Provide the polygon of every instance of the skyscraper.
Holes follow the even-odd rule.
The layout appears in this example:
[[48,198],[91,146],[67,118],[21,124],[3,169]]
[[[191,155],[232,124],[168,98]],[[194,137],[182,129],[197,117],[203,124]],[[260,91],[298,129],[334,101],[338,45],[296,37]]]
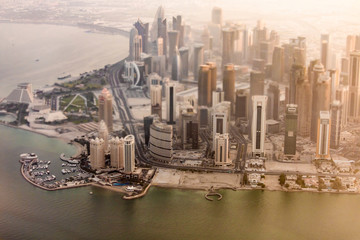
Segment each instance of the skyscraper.
[[331,99],[331,82],[329,77],[325,75],[320,75],[317,80],[315,80],[313,88],[312,112],[311,129],[311,140],[315,142],[316,140],[316,135],[318,131],[317,127],[318,127],[317,121],[318,123],[319,115],[320,111],[329,111],[330,107]]
[[350,53],[350,63],[349,84],[349,103],[348,120],[351,121],[359,121],[360,119],[360,83],[359,78],[360,80],[360,51],[354,51]]
[[116,138],[112,138],[109,142],[110,148],[110,155],[111,167],[118,168],[116,169],[120,169],[124,168],[124,142],[123,138],[115,137]]
[[279,85],[277,82],[271,81],[273,82],[270,82],[267,93],[268,98],[267,111],[267,119],[270,119],[279,120],[280,99],[280,92]]
[[189,49],[186,47],[181,47],[179,50],[181,62],[181,72],[180,70],[181,79],[186,79],[188,78],[189,66]]
[[97,139],[92,139],[90,142],[90,154],[89,159],[90,157],[90,162],[91,168],[95,170],[105,167],[105,160],[104,143],[103,139],[95,138]]
[[160,85],[151,85],[150,89],[151,107],[151,114],[157,114],[161,120],[162,118],[162,86]]
[[131,61],[135,60],[135,39],[137,35],[138,37],[138,32],[136,28],[132,28],[130,32],[129,39],[129,57]]
[[170,69],[171,64],[173,60],[173,58],[176,53],[176,49],[178,49],[179,36],[179,32],[174,30],[170,30],[172,31],[168,31],[169,50],[169,64],[170,62],[168,69]]
[[229,158],[229,136],[227,133],[223,134],[216,133],[214,141],[215,141],[215,165],[218,166],[223,166],[231,164],[231,162]]
[[342,125],[341,120],[342,122],[342,104],[339,102],[341,101],[333,101],[331,105],[331,126],[330,143],[330,147],[335,149],[339,148],[340,142],[341,127]]
[[296,97],[297,89],[296,91],[297,83],[297,82],[301,81],[305,78],[306,70],[304,66],[300,65],[293,64],[291,70],[290,74],[290,78],[289,99],[289,103],[291,104],[295,104],[297,96]]
[[252,135],[252,153],[254,157],[260,157],[264,156],[264,146],[265,142],[266,126],[266,107],[268,98],[269,97],[265,96],[256,95],[252,97],[253,114],[252,119],[252,129],[251,127]]
[[233,110],[235,102],[235,74],[234,65],[232,64],[228,64],[224,66],[223,81],[224,100],[227,101],[231,102],[231,112],[232,114]]
[[274,49],[273,53],[272,64],[272,80],[280,83],[281,82],[283,81],[284,73],[284,48],[279,46],[276,46]]
[[323,65],[326,70],[329,67],[328,64],[330,52],[330,35],[328,34],[321,34],[320,41],[320,45],[321,51],[320,56],[321,62]]
[[209,66],[209,70],[211,75],[211,92],[216,91],[217,87],[217,72],[216,63],[214,62],[208,62],[205,64]]
[[301,136],[306,137],[310,135],[311,125],[311,117],[312,111],[310,110],[312,107],[312,94],[311,85],[309,81],[308,80],[306,75],[301,75],[302,77],[298,76],[296,84],[297,85],[296,90],[296,103],[298,107],[298,135]]
[[249,91],[247,90],[241,89],[236,91],[236,99],[235,114],[236,118],[240,119],[241,120],[247,120],[248,118],[248,107]]
[[330,115],[329,111],[320,111],[319,117],[318,119],[317,140],[317,146],[315,159],[329,160],[331,159],[330,154]]
[[146,53],[150,53],[148,47],[149,29],[149,23],[143,23],[142,21],[138,20],[139,21],[135,22],[134,26],[137,30],[139,35],[141,35],[142,39],[142,51]]
[[285,127],[285,134],[284,149],[284,153],[285,157],[288,156],[294,156],[296,153],[296,147],[297,129],[298,115],[297,109],[297,105],[295,104],[287,104],[286,106]]
[[220,90],[222,89],[217,89],[216,91],[212,91],[212,107],[216,106],[219,102],[220,103],[224,101],[224,92]]
[[204,61],[204,57],[203,44],[195,44],[194,47],[193,59],[194,61],[193,69],[194,77],[194,81],[198,81],[199,68],[201,64],[202,65]]
[[131,173],[134,171],[135,167],[135,137],[132,135],[127,135],[124,139],[124,172],[127,173]]
[[173,156],[173,126],[158,121],[154,121],[150,128],[150,148],[149,146],[150,153],[154,158],[160,161],[165,162],[169,162],[172,160]]
[[173,29],[178,31],[179,33],[179,38],[178,47],[180,48],[184,46],[184,41],[185,27],[182,23],[182,17],[183,16],[179,15],[175,17],[173,17]]
[[181,79],[181,60],[179,52],[177,48],[176,47],[174,55],[172,56],[171,75],[172,80],[180,81]]
[[214,7],[212,10],[212,22],[213,24],[217,24],[221,26],[222,24],[222,9],[218,7]]
[[211,73],[209,67],[209,65],[200,65],[199,75],[198,84],[198,106],[206,106],[210,107],[211,105],[211,99],[212,95],[211,94]]
[[169,83],[167,84],[166,85],[166,108],[167,120],[168,124],[175,124],[176,120],[176,87],[175,83]]
[[154,116],[152,115],[144,117],[144,126],[145,144],[147,147],[149,142],[150,136],[150,127],[154,120]]
[[347,125],[348,112],[349,108],[349,86],[343,85],[341,84],[336,91],[336,100],[340,101],[340,102],[342,105],[342,113],[341,126],[344,127]]
[[222,42],[223,40],[222,49],[222,66],[224,66],[227,64],[233,64],[234,62],[234,51],[235,45],[234,47],[235,35],[235,31],[231,28],[223,28],[222,31]]
[[105,88],[104,88],[99,96],[99,121],[103,120],[106,124],[107,127],[110,132],[113,130],[113,117],[112,115],[113,113],[112,96],[109,91]]
[[104,151],[107,152],[108,152],[109,148],[108,141],[109,134],[108,136],[108,129],[105,122],[102,119],[99,124],[98,133],[98,135],[99,139],[103,139],[104,141]]
[[134,61],[139,61],[141,60],[142,46],[142,36],[140,35],[136,35],[134,38]]
[[217,133],[221,134],[228,133],[228,126],[227,117],[227,113],[222,111],[214,111],[212,114],[212,127],[213,145],[214,149],[215,147],[215,134]]

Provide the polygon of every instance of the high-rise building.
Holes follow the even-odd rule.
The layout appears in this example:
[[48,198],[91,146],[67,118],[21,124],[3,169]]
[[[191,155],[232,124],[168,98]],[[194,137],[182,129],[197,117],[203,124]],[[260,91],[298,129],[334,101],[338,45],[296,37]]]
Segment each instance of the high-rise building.
[[145,144],[147,147],[149,142],[150,136],[150,127],[154,120],[154,116],[152,115],[144,117],[144,126]]
[[134,39],[134,61],[139,61],[141,60],[142,46],[142,36],[140,35],[136,35]]
[[198,147],[198,135],[199,125],[196,119],[197,115],[192,106],[186,106],[181,109],[180,117],[181,115],[180,124],[180,130],[183,149],[186,149],[187,145],[187,144],[191,143],[192,149],[197,149]]
[[323,65],[326,70],[329,66],[328,67],[329,62],[330,48],[330,35],[328,34],[321,34],[320,41],[321,52],[320,55],[321,62]]
[[97,139],[92,139],[90,142],[90,164],[92,169],[97,169],[104,168],[105,166],[105,158],[104,145],[104,141],[103,139],[95,138]]
[[224,96],[224,100],[227,101],[231,102],[231,112],[232,114],[235,102],[235,72],[234,65],[232,64],[228,64],[224,66],[223,79],[223,86]]
[[234,52],[235,44],[234,46],[235,38],[235,33],[234,29],[230,28],[223,28],[222,31],[222,42],[223,40],[222,49],[222,66],[224,66],[227,64],[233,64],[234,62]]
[[283,81],[284,75],[284,48],[279,46],[276,46],[274,49],[273,53],[272,64],[272,80],[280,83],[281,82]]
[[193,58],[194,62],[193,69],[194,77],[194,81],[198,81],[199,67],[203,64],[204,60],[204,55],[203,44],[195,44],[194,47]]
[[200,128],[206,128],[208,127],[209,119],[209,108],[206,106],[199,106],[198,109],[198,115]]
[[138,30],[136,28],[132,28],[130,32],[129,39],[129,55],[130,61],[134,61],[135,59],[135,39],[138,35]]
[[344,127],[347,125],[348,112],[349,108],[349,86],[343,85],[339,85],[338,89],[336,91],[336,100],[340,101],[340,102],[342,105],[342,113],[341,122],[341,126]]
[[184,46],[184,41],[185,27],[182,23],[182,17],[183,16],[179,15],[175,17],[173,17],[173,29],[178,31],[179,33],[179,40],[178,47],[180,48]]
[[[179,32],[174,30],[170,30],[172,31],[168,31],[169,50],[169,61],[170,62],[168,63],[172,63],[174,55],[176,54],[176,49],[178,49],[179,36]],[[168,68],[169,70],[171,65],[170,64]]]
[[331,159],[330,154],[330,123],[331,125],[330,115],[329,111],[320,111],[318,120],[317,139],[317,143],[316,154],[315,159],[329,160]]
[[150,139],[149,143],[150,147],[149,146],[150,153],[155,159],[164,162],[169,162],[172,160],[173,156],[173,126],[162,123],[158,121],[154,121],[150,128]]
[[103,139],[104,141],[104,151],[107,152],[108,152],[109,147],[108,142],[109,135],[108,133],[108,129],[105,122],[102,119],[99,124],[98,133],[98,135],[99,139]]
[[317,121],[318,123],[319,115],[320,111],[329,111],[330,107],[331,99],[331,84],[330,77],[329,77],[325,75],[320,75],[314,84],[313,89],[312,109],[311,132],[310,136],[312,141],[316,142],[316,135],[318,131],[317,127],[318,127]]
[[199,75],[198,82],[198,106],[206,106],[210,107],[211,105],[211,99],[212,95],[211,88],[211,73],[209,67],[209,65],[200,65]]
[[213,24],[217,24],[221,26],[222,24],[222,9],[218,7],[214,7],[212,10],[212,22]]
[[221,134],[228,133],[228,126],[227,113],[223,111],[213,111],[212,116],[212,127],[213,145],[214,149],[215,147],[215,134],[217,133]]
[[[264,73],[263,73],[259,71],[252,71],[250,74],[250,94],[249,99],[252,99],[253,96],[258,95],[264,95],[264,90],[265,86],[264,77],[265,79]],[[252,119],[253,114],[252,110],[253,110],[252,104],[252,100],[248,102],[248,109],[249,125],[248,129],[250,138],[252,137],[251,131]]]
[[215,165],[218,166],[225,166],[231,164],[231,162],[229,156],[229,136],[227,133],[223,134],[216,133],[215,136],[214,140],[215,144],[215,150],[214,148],[215,154]]
[[139,21],[135,22],[134,26],[137,30],[139,35],[141,35],[142,39],[142,51],[146,53],[150,53],[148,47],[149,29],[149,23],[143,23],[142,21],[138,20]]
[[162,86],[160,85],[152,85],[150,88],[151,107],[151,114],[157,114],[161,120],[162,118]]
[[267,111],[267,119],[270,119],[279,120],[280,99],[280,92],[279,85],[277,82],[271,81],[273,82],[270,82],[267,93],[268,98]]
[[132,135],[127,135],[124,139],[124,172],[127,173],[131,173],[134,171],[135,167],[135,137]]
[[212,107],[216,106],[219,102],[220,103],[224,101],[224,92],[220,90],[222,89],[217,89],[216,91],[212,91]]
[[176,120],[176,84],[174,83],[168,83],[165,88],[166,88],[166,108],[167,120],[168,124],[175,124]]
[[312,94],[311,85],[306,76],[307,75],[301,75],[302,77],[299,76],[297,79],[296,85],[296,103],[298,107],[298,135],[304,137],[306,137],[310,135],[311,125],[311,118],[312,110],[311,112],[312,104]]
[[109,91],[105,88],[104,88],[99,96],[99,121],[103,120],[105,122],[107,127],[110,132],[113,130],[113,113],[112,96]]
[[347,59],[349,57],[351,52],[355,50],[356,44],[356,36],[354,35],[349,35],[347,36],[346,45],[346,55]]
[[181,62],[180,67],[181,65],[181,72],[180,70],[181,79],[186,79],[188,78],[189,66],[189,49],[186,47],[181,47],[179,50]]
[[360,119],[360,51],[354,51],[350,53],[350,61],[349,82],[349,101],[348,120],[351,121],[359,121]]
[[176,47],[175,53],[172,57],[171,74],[172,80],[180,81],[181,79],[181,60],[178,49]]
[[112,138],[109,142],[110,148],[110,157],[111,167],[118,168],[116,169],[120,169],[124,168],[124,142],[123,138],[115,137],[116,138]]
[[297,109],[297,105],[295,104],[288,104],[286,105],[285,126],[285,132],[284,151],[284,155],[287,156],[294,156],[296,153],[296,146],[297,130],[298,114]]
[[248,118],[248,107],[249,91],[244,89],[241,89],[236,91],[236,97],[235,114],[236,118],[242,120],[247,120]]
[[330,143],[330,147],[335,149],[339,148],[340,142],[341,127],[342,125],[341,120],[342,122],[342,104],[339,102],[341,101],[333,101],[331,105],[331,128]]
[[167,41],[168,43],[167,36],[167,19],[163,18],[158,18],[157,26],[158,28],[158,34],[157,32],[158,38],[162,38],[163,40],[162,44],[163,48],[163,55],[167,56]]
[[297,89],[296,91],[297,83],[297,82],[301,81],[305,78],[306,72],[306,70],[304,66],[302,65],[297,65],[293,64],[291,69],[290,76],[290,81],[289,86],[290,84],[289,91],[289,103],[291,104],[295,104],[297,96],[296,97]]
[[252,124],[251,130],[252,134],[252,152],[253,156],[261,157],[264,156],[264,146],[265,142],[266,126],[266,108],[268,97],[263,95],[262,96],[258,95],[256,95],[252,97],[252,105],[253,109]]
[[208,62],[205,64],[209,66],[209,69],[211,77],[211,92],[216,91],[217,87],[217,72],[216,63],[214,62]]

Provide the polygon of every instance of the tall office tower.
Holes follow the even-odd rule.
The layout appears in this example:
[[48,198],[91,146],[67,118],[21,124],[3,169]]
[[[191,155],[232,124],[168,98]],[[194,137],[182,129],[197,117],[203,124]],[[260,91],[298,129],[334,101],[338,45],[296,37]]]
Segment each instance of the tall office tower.
[[142,39],[142,51],[146,53],[150,53],[148,47],[149,29],[149,23],[143,23],[142,21],[138,20],[139,21],[135,22],[134,26],[137,30],[139,35],[141,35]]
[[217,90],[212,92],[212,107],[216,106],[219,102],[220,103],[224,101],[224,92],[220,90],[222,89],[217,89]]
[[296,85],[296,103],[298,107],[298,135],[301,136],[305,137],[309,136],[311,128],[311,118],[312,96],[312,90],[311,85],[309,81],[306,76],[306,69],[303,67],[305,69],[300,72],[304,74],[300,74],[297,78]]
[[254,96],[255,95],[263,95],[264,93],[265,82],[264,81],[264,75],[262,72],[256,71],[251,71],[250,76],[250,97]]
[[340,83],[344,85],[349,85],[349,58],[342,58],[341,61],[341,66],[340,79]]
[[201,65],[200,68],[199,72],[198,87],[198,106],[206,106],[210,107],[211,105],[211,96],[212,98],[211,91],[211,73],[208,65]]
[[274,48],[273,43],[272,41],[262,41],[264,42],[260,42],[260,59],[263,59],[265,63],[266,64],[264,65],[269,64],[272,62],[273,48]]
[[328,74],[331,80],[331,102],[335,100],[336,96],[336,89],[338,88],[339,84],[338,74],[338,70],[334,69],[330,69],[329,71],[328,69]]
[[95,138],[97,139],[92,139],[90,142],[90,162],[91,168],[95,170],[96,169],[104,168],[105,166],[105,158],[104,145],[104,141],[103,139]]
[[349,57],[351,52],[355,50],[356,44],[356,36],[354,35],[348,35],[346,41],[346,55],[347,59]]
[[155,55],[158,56],[163,56],[164,54],[163,50],[164,50],[163,48],[164,42],[163,38],[159,37],[156,41],[156,44],[157,50]]
[[216,105],[212,108],[212,112],[221,112],[226,113],[227,118],[227,122],[229,125],[231,113],[231,102],[227,101],[224,101]]
[[224,100],[227,101],[231,102],[231,112],[232,114],[235,102],[235,74],[234,65],[232,64],[228,64],[224,66],[223,79],[223,86],[224,96]]
[[153,72],[152,69],[152,62],[153,56],[152,56],[148,54],[144,54],[142,57],[142,59],[144,63],[144,75],[145,77],[149,75]]
[[170,163],[173,157],[173,126],[158,121],[154,121],[150,128],[150,148],[149,146],[150,153],[155,159],[160,161]]
[[204,60],[204,57],[203,44],[195,44],[194,47],[193,59],[194,61],[193,69],[194,77],[194,81],[197,81],[199,76],[198,77],[199,71],[198,72],[200,65],[202,65]]
[[339,102],[341,101],[333,101],[331,105],[331,126],[330,143],[330,147],[335,149],[339,148],[340,142],[341,127],[342,125],[341,121],[342,119],[342,104]]
[[317,62],[314,66],[311,72],[311,79],[312,87],[314,88],[316,86],[317,80],[318,80],[320,76],[325,74],[325,69],[323,65],[319,62]]
[[342,113],[341,122],[341,126],[344,127],[347,125],[347,121],[349,106],[349,86],[341,85],[340,84],[338,88],[336,91],[336,100],[340,101],[340,102],[342,105]]
[[108,129],[105,122],[102,119],[99,124],[98,133],[98,135],[99,139],[103,139],[104,141],[104,151],[107,152],[108,152],[108,146],[109,148],[108,141],[109,136],[108,131]]
[[209,121],[209,108],[206,106],[199,106],[198,109],[198,121],[201,129],[202,128],[207,128],[209,124],[208,125]]
[[218,7],[214,7],[212,10],[212,22],[213,24],[217,24],[221,26],[222,24],[222,9]]
[[260,58],[260,43],[266,41],[268,38],[268,29],[266,28],[264,23],[260,20],[258,20],[257,25],[253,30],[253,39],[254,53],[253,58]]
[[[318,59],[310,61],[310,62],[308,66],[307,72],[309,83],[310,81],[311,86],[313,86],[314,82],[314,76],[313,78],[314,73],[314,69],[315,65],[320,65],[322,64],[320,64]],[[322,73],[326,72],[325,71],[322,66]]]
[[186,79],[188,78],[189,68],[189,49],[186,47],[181,47],[179,50],[181,62],[181,72],[180,70],[181,79]]
[[279,84],[276,82],[270,82],[269,87],[267,93],[268,98],[267,111],[267,119],[270,119],[279,120],[280,99],[280,93]]
[[175,17],[173,17],[173,29],[178,31],[179,33],[179,38],[178,47],[180,48],[184,46],[184,41],[185,27],[182,23],[182,17],[183,16],[179,15]]
[[325,69],[326,69],[329,67],[328,64],[330,53],[330,35],[328,34],[321,34],[320,41],[320,50],[321,48],[320,55],[321,63],[322,63]]
[[175,53],[172,58],[172,63],[171,72],[172,80],[180,81],[181,79],[181,60],[179,52],[177,48],[176,47]]
[[241,89],[236,91],[236,96],[235,113],[235,117],[238,119],[243,120],[247,120],[248,118],[248,107],[249,91],[244,89]]
[[[170,30],[172,31],[168,31],[168,35],[169,49],[169,62],[171,63],[176,52],[176,49],[178,49],[179,36],[179,32],[174,30]],[[170,63],[168,68],[169,70],[170,68]]]
[[235,32],[233,29],[229,28],[225,28],[223,29],[222,30],[222,42],[223,40],[222,49],[222,66],[224,66],[227,64],[234,63],[234,50]]
[[242,35],[243,35],[243,39],[242,54],[242,59],[243,63],[247,63],[249,56],[249,46],[251,42],[251,31],[249,34],[249,30],[245,27],[244,27]]
[[251,130],[252,134],[252,154],[255,158],[256,156],[260,157],[264,156],[264,146],[265,142],[266,126],[266,108],[268,97],[263,95],[256,95],[252,97],[253,114],[252,119],[252,126]]
[[355,46],[355,50],[356,50],[360,51],[360,35],[356,35]]
[[124,168],[124,142],[123,138],[115,137],[116,138],[112,138],[109,142],[110,146],[110,157],[111,167],[118,168],[116,169],[120,169]]
[[176,120],[176,84],[174,83],[168,83],[166,86],[166,108],[167,120],[168,124],[175,124]]
[[106,124],[107,127],[110,132],[112,132],[113,128],[113,113],[112,96],[109,91],[105,88],[104,88],[98,98],[99,102],[99,121],[103,120]]
[[318,120],[317,139],[317,143],[316,154],[315,159],[329,160],[331,159],[330,154],[330,130],[331,132],[330,123],[331,125],[330,115],[329,111],[320,111]]
[[185,107],[185,108],[181,110],[181,115],[180,113],[181,118],[180,123],[180,130],[183,149],[186,149],[187,145],[191,143],[192,150],[193,149],[197,149],[198,147],[198,135],[199,125],[197,121],[196,120],[196,115],[197,115],[193,108],[194,107]]
[[134,39],[134,59],[135,61],[139,61],[141,60],[142,46],[142,36],[140,35],[136,35]]
[[318,131],[318,126],[317,121],[318,123],[319,115],[320,111],[329,111],[330,107],[331,99],[331,82],[329,77],[325,75],[321,75],[314,84],[313,90],[312,109],[311,131],[311,135],[310,136],[311,140],[315,142],[316,140],[316,135]]
[[228,126],[227,113],[223,111],[213,111],[211,117],[212,115],[212,130],[213,144],[213,148],[215,148],[215,134],[217,133],[221,134],[228,133]]
[[207,27],[204,27],[204,29],[201,35],[201,41],[204,45],[204,49],[205,51],[210,49],[210,35],[209,31]]
[[145,144],[147,147],[149,142],[150,136],[150,127],[154,120],[154,116],[152,115],[144,117],[144,132]]
[[163,55],[167,56],[167,41],[168,43],[167,36],[167,20],[165,19],[158,18],[158,37],[161,37],[163,40]]
[[306,70],[304,66],[305,65],[299,65],[293,64],[291,70],[290,75],[290,79],[289,86],[290,84],[289,91],[289,103],[291,104],[295,104],[297,96],[296,97],[297,89],[296,91],[297,82],[299,81],[303,81],[304,77],[305,79]]
[[159,36],[158,31],[159,33],[159,27],[158,25],[159,19],[162,20],[164,19],[165,13],[164,8],[161,6],[159,6],[155,15],[153,23],[151,29],[150,33],[151,41],[154,42]]
[[162,86],[160,85],[152,85],[150,88],[151,107],[151,114],[157,114],[161,120],[162,118]]
[[360,119],[360,80],[359,82],[360,76],[360,51],[354,51],[350,53],[350,57],[349,90],[349,105],[348,120],[351,121],[359,121]]
[[131,61],[135,60],[135,39],[137,35],[138,37],[138,30],[136,28],[132,28],[130,32],[129,43],[129,57]]
[[124,139],[124,172],[127,173],[131,173],[134,171],[135,167],[135,137],[132,135],[127,135]]
[[229,136],[227,133],[223,134],[216,133],[215,136],[214,140],[215,144],[215,150],[214,148],[215,154],[215,165],[218,166],[223,166],[230,165],[231,163],[231,161],[229,157]]
[[272,80],[280,83],[281,82],[283,81],[284,73],[284,48],[279,46],[276,46],[274,49],[273,53],[272,64]]
[[205,64],[209,66],[209,69],[211,77],[211,92],[216,91],[217,87],[217,70],[216,63],[214,62],[208,62]]
[[294,50],[294,64],[298,65],[302,65],[305,66],[306,64],[306,49],[302,48],[295,47]]
[[295,104],[288,104],[286,105],[285,126],[285,132],[284,151],[284,155],[287,156],[294,156],[296,153],[296,148],[297,128],[298,116],[297,105]]

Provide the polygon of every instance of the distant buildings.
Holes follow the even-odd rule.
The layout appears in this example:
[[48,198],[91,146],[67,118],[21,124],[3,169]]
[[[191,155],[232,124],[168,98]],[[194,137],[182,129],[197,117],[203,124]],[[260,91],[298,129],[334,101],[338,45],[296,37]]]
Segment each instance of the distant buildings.
[[224,100],[227,101],[231,102],[231,112],[232,114],[235,103],[235,74],[234,65],[232,64],[228,64],[224,66],[223,79],[223,86],[224,96]]
[[113,130],[113,113],[112,96],[109,91],[105,88],[104,88],[99,96],[99,121],[103,120],[105,123],[107,127],[110,132]]
[[342,123],[342,104],[338,101],[334,101],[333,103],[332,101],[330,113],[331,113],[331,126],[330,143],[330,147],[335,149],[339,148],[340,142],[340,138]]

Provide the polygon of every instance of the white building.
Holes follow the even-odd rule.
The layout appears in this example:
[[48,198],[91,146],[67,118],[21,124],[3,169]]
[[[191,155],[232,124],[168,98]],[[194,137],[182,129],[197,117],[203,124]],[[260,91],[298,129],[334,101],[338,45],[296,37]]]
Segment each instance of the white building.
[[214,141],[213,147],[215,150],[215,137],[216,133],[223,134],[228,133],[228,129],[227,114],[226,112],[218,112],[216,111],[212,113],[212,127],[213,143]]
[[132,135],[127,135],[124,139],[124,172],[127,173],[131,173],[134,171],[135,167],[135,137]]
[[124,167],[124,140],[123,138],[115,137],[117,138],[113,138],[109,141],[110,149],[110,153],[111,167],[113,167],[119,169],[123,169]]
[[220,103],[224,101],[224,92],[222,91],[216,90],[218,91],[213,91],[212,94],[212,107],[213,107]]
[[156,159],[165,162],[169,162],[172,160],[173,156],[173,126],[162,123],[158,121],[154,121],[152,125],[150,127],[150,138],[149,142],[150,148],[150,154]]
[[92,139],[90,142],[90,164],[92,168],[93,169],[97,169],[104,168],[105,166],[105,158],[104,145],[104,141],[103,139],[95,138],[97,139]]
[[317,140],[316,159],[326,159],[330,160],[331,159],[330,154],[330,121],[330,115],[329,111],[320,111],[320,116],[318,120],[318,127]]
[[215,165],[219,166],[230,165],[231,163],[229,156],[229,136],[227,133],[223,134],[216,133],[214,141],[215,141]]
[[166,106],[166,118],[168,123],[171,124],[175,124],[176,120],[176,84],[174,83],[167,83],[165,88]]
[[256,95],[252,97],[253,105],[252,103],[253,109],[253,113],[251,129],[252,139],[252,152],[253,156],[258,156],[260,157],[264,155],[265,133],[266,135],[266,107],[268,98],[269,97],[260,95]]

